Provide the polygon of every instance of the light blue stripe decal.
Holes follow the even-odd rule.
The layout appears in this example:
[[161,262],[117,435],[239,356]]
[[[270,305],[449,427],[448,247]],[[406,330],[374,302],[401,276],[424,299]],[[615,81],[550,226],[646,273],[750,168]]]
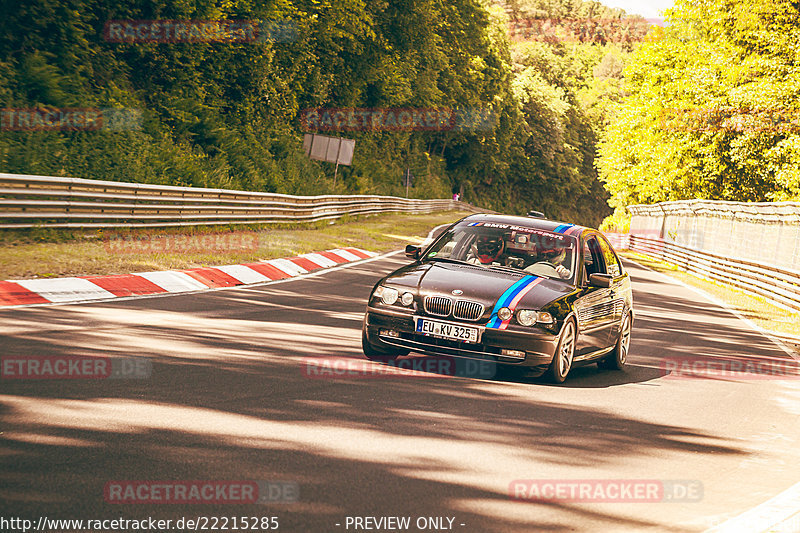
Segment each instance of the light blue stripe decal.
[[493,309],[490,319],[486,326],[488,328],[499,328],[502,322],[497,315],[500,308],[507,307],[517,294],[533,281],[537,279],[537,276],[527,275],[515,283],[510,287],[501,295]]
[[568,229],[574,226],[573,224],[561,224],[555,228],[554,232],[558,233],[562,233]]

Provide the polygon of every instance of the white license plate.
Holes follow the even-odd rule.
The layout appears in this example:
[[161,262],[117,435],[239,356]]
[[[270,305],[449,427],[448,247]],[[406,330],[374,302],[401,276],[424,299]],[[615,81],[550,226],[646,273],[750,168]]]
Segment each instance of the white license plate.
[[426,319],[416,318],[416,332],[421,334],[470,343],[479,343],[479,329],[471,327],[467,327]]

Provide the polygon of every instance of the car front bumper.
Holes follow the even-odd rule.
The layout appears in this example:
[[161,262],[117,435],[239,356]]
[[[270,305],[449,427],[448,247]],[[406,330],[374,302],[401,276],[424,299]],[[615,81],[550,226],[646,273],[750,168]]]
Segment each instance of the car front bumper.
[[[493,361],[503,364],[526,367],[533,373],[544,372],[552,361],[558,340],[558,335],[551,335],[536,328],[530,328],[530,331],[520,331],[520,327],[504,330],[489,328],[483,329],[479,343],[468,343],[443,339],[421,334],[415,331],[414,314],[406,313],[368,306],[364,319],[364,330],[368,339],[372,344],[385,347],[401,348],[429,354]],[[514,357],[501,354],[503,349],[526,352],[524,356]],[[483,327],[477,323],[457,322],[461,326]]]

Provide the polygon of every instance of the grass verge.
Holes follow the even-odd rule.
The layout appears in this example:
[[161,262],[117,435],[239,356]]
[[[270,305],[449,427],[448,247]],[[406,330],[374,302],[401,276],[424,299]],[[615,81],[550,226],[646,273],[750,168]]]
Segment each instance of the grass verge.
[[248,262],[291,256],[334,248],[355,247],[377,252],[396,250],[407,243],[420,243],[433,227],[455,221],[470,213],[455,211],[423,215],[387,214],[341,219],[336,221],[290,226],[169,229],[147,229],[108,231],[97,230],[80,232],[39,229],[28,231],[0,231],[0,280],[91,275],[123,274],[136,272],[192,268]]
[[800,338],[796,336],[800,331],[800,313],[787,310],[772,304],[763,298],[749,294],[727,285],[711,280],[706,279],[682,270],[676,265],[662,261],[641,253],[630,251],[623,251],[619,254],[658,272],[668,275],[688,285],[699,289],[719,299],[762,328],[772,333],[781,340],[796,353],[800,355]]

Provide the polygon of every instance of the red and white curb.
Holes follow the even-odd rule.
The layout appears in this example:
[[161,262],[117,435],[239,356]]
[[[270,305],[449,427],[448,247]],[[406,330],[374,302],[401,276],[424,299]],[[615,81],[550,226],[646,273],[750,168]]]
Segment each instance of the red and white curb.
[[379,254],[355,248],[346,248],[306,254],[284,259],[276,259],[252,263],[191,269],[118,275],[74,277],[7,281],[0,281],[0,307],[104,300],[126,297],[186,292],[263,283],[302,275],[312,271],[327,268],[374,257]]

